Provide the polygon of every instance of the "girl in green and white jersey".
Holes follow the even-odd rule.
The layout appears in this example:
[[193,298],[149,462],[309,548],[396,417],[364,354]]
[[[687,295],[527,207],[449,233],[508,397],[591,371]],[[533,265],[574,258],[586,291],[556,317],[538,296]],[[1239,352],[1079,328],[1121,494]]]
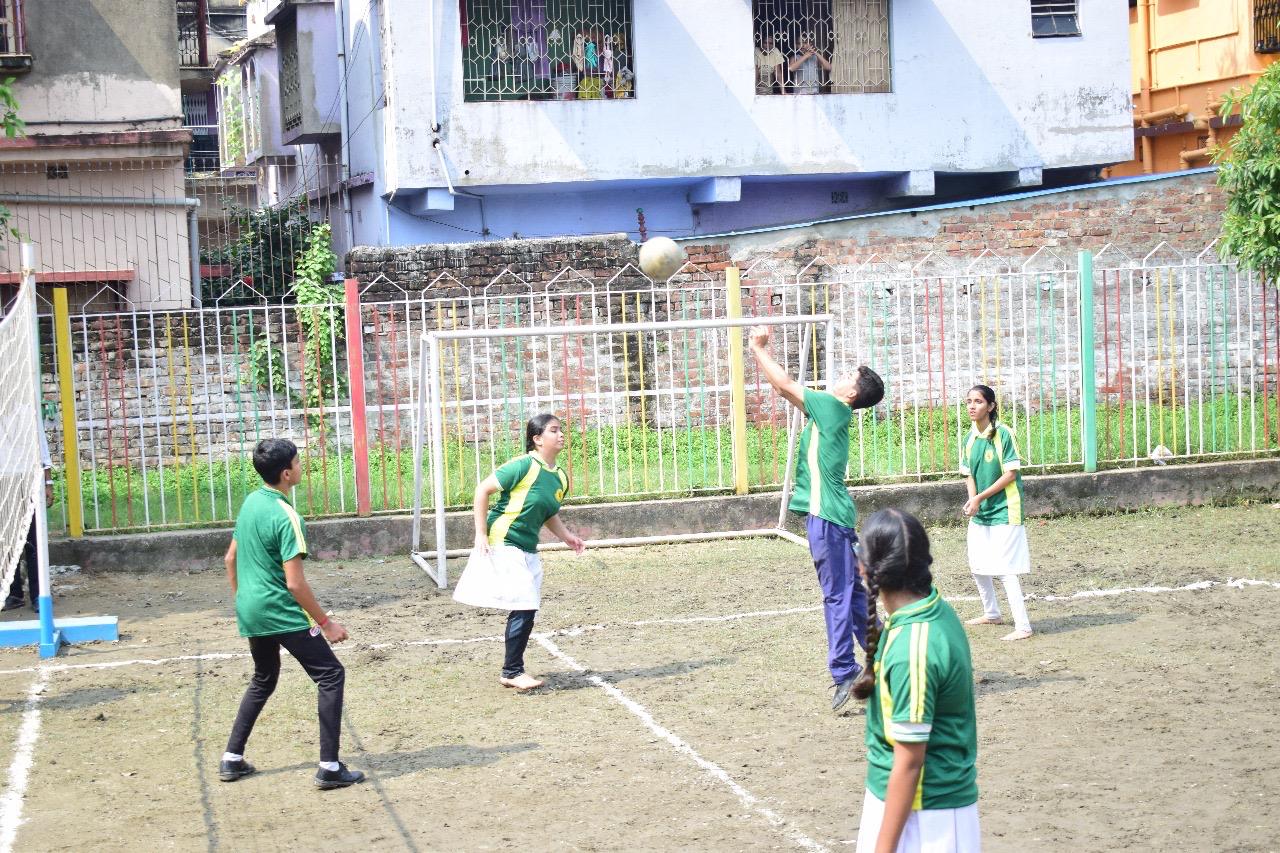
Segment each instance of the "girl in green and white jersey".
[[1026,531],[1023,521],[1023,499],[1020,472],[1021,462],[1015,437],[1011,428],[997,422],[998,408],[993,389],[980,383],[969,390],[965,404],[973,425],[962,448],[960,472],[965,475],[968,498],[962,508],[963,515],[969,519],[967,546],[969,563],[984,609],[983,615],[966,621],[970,625],[997,625],[1003,622],[992,578],[1001,577],[1014,620],[1014,630],[1001,639],[1008,640],[1028,639],[1033,634],[1018,576],[1028,573],[1030,568]]

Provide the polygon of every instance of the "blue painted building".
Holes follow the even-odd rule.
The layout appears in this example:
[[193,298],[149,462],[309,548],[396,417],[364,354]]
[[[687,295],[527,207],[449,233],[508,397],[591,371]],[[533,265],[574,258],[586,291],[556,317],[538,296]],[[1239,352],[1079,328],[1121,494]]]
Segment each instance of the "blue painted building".
[[[263,0],[270,20],[319,20],[331,9],[334,65],[317,74],[304,66],[279,78],[305,81],[338,71],[335,96],[310,96],[327,135],[306,138],[342,160],[343,211],[352,244],[389,245],[622,232],[649,235],[694,236],[1092,179],[1100,167],[1132,157],[1126,8],[1110,0],[1043,3],[1033,0],[483,0]],[[327,62],[322,35],[314,27],[305,52],[317,63]]]

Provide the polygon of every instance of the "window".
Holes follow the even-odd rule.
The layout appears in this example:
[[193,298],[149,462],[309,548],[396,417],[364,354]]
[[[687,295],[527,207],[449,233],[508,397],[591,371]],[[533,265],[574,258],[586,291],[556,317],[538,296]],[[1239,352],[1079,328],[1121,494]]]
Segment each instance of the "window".
[[461,0],[464,97],[467,101],[626,99],[635,97],[634,46],[632,39],[632,0]]
[[889,29],[889,0],[753,0],[756,95],[833,94],[891,92]]
[[29,70],[31,66],[31,58],[27,49],[22,0],[0,0],[0,68],[21,71]]
[[1280,2],[1255,2],[1254,9],[1254,50],[1258,53],[1280,53]]
[[1078,19],[1078,0],[1031,0],[1032,37],[1039,38],[1074,36],[1081,35]]

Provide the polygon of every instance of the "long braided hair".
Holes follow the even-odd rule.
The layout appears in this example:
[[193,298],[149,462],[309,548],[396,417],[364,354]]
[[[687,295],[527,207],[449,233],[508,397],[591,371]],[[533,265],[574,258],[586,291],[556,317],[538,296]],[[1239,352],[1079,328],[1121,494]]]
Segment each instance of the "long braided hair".
[[852,689],[854,697],[861,700],[868,698],[873,690],[875,661],[882,629],[877,610],[881,589],[892,592],[907,591],[923,596],[928,595],[932,586],[930,545],[928,535],[920,521],[911,514],[895,508],[888,508],[874,513],[865,520],[862,530],[860,562],[868,589],[866,666]]

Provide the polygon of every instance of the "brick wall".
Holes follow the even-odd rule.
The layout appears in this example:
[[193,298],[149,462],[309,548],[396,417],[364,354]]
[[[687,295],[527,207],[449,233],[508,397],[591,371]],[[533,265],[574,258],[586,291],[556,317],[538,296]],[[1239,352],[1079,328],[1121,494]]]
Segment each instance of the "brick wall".
[[1163,240],[1182,254],[1197,255],[1219,235],[1225,202],[1222,190],[1216,186],[1216,174],[1202,172],[1137,183],[1106,184],[1014,200],[913,212],[892,212],[793,229],[783,229],[707,241],[690,240],[685,247],[691,262],[709,264],[773,262],[796,269],[819,255],[834,263],[859,263],[873,254],[888,262],[915,263],[932,252],[958,259],[975,257],[986,251],[1013,260],[1024,259],[1043,247],[1069,258],[1080,249],[1099,251],[1108,244],[1139,260]]

